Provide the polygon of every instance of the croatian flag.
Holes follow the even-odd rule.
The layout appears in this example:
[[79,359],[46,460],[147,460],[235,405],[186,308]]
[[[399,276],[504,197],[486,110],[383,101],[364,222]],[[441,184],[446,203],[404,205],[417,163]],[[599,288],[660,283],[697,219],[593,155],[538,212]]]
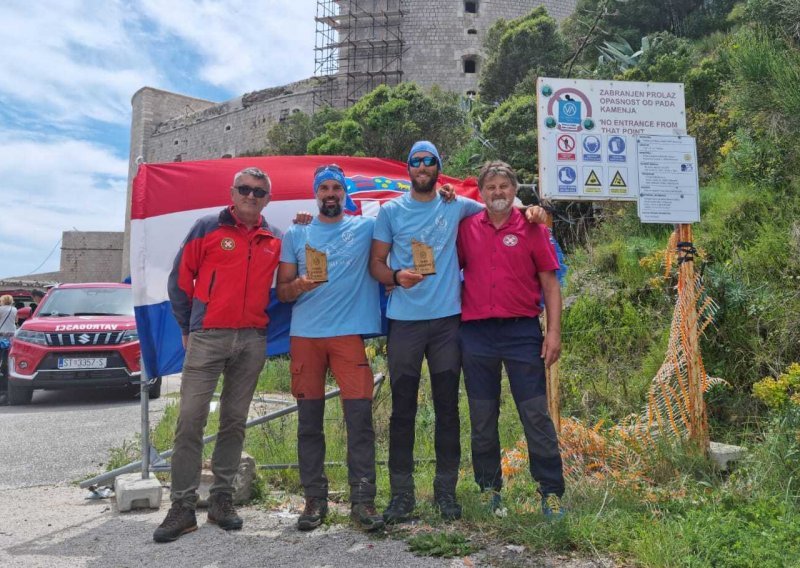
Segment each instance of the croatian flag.
[[[172,314],[167,292],[167,281],[180,246],[194,222],[200,217],[215,213],[231,203],[230,190],[235,173],[248,167],[257,166],[269,175],[272,185],[272,199],[262,213],[270,225],[284,231],[289,227],[298,211],[317,212],[313,192],[314,171],[318,166],[335,163],[342,167],[347,177],[347,211],[353,214],[376,215],[381,204],[410,190],[406,164],[388,159],[335,156],[275,156],[141,165],[134,180],[131,210],[131,273],[136,319],[143,359],[149,378],[180,372],[184,355],[180,330]],[[277,302],[273,285],[269,312],[267,355],[288,353],[291,305]],[[452,183],[459,194],[478,199],[477,187],[474,179],[463,181],[440,175],[440,183]]]

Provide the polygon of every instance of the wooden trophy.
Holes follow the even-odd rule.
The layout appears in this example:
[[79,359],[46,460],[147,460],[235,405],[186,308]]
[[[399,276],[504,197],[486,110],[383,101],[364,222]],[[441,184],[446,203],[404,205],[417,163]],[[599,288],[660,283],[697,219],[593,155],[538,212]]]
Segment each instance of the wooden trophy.
[[412,239],[412,251],[414,266],[414,271],[419,274],[426,275],[431,275],[436,274],[433,248],[420,241]]
[[327,260],[327,256],[324,252],[317,250],[309,245],[305,244],[307,279],[320,283],[328,282]]

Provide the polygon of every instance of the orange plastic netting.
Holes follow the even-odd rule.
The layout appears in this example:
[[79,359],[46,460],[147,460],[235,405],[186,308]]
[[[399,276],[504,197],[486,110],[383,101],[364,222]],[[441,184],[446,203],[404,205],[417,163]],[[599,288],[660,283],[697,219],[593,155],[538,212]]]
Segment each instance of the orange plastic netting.
[[[590,426],[575,418],[561,418],[559,438],[566,477],[616,481],[622,483],[639,483],[648,479],[649,460],[653,455],[654,444],[660,439],[686,439],[694,429],[703,428],[705,410],[701,397],[696,403],[691,394],[690,373],[695,372],[702,392],[706,392],[710,386],[725,382],[707,375],[696,345],[697,339],[712,322],[718,305],[706,294],[700,278],[695,276],[693,268],[694,250],[685,235],[683,242],[677,230],[671,237],[665,255],[665,278],[671,278],[677,270],[677,296],[670,331],[669,344],[662,364],[652,381],[643,411],[614,424],[598,423]],[[525,441],[520,441],[515,447],[504,450],[502,464],[504,476],[509,479],[518,473],[527,471],[527,450]]]

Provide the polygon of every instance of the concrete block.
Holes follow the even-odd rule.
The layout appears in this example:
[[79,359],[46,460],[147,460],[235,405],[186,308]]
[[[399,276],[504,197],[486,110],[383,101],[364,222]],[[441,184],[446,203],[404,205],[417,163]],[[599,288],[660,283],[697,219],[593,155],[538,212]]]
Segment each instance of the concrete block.
[[[256,466],[254,458],[243,451],[238,471],[234,479],[233,485],[234,489],[233,501],[236,506],[248,503],[252,497],[252,488],[256,473]],[[214,482],[214,476],[212,471],[208,468],[204,467],[201,473],[201,477],[200,484],[198,488],[198,500],[197,507],[204,508],[208,506],[208,500],[210,496],[210,489]]]
[[118,510],[124,512],[140,508],[149,508],[156,509],[160,508],[162,497],[162,487],[160,482],[155,476],[151,476],[147,479],[142,479],[141,473],[119,475],[115,480],[114,486]]
[[709,454],[711,458],[716,464],[719,469],[725,471],[728,469],[728,463],[738,461],[742,459],[746,455],[747,451],[745,447],[714,442],[710,442],[710,449]]

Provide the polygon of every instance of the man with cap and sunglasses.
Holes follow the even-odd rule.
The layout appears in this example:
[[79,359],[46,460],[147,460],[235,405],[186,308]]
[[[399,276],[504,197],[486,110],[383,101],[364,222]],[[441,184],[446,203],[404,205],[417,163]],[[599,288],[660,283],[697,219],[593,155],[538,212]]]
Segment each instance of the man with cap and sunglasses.
[[[461,452],[458,401],[461,361],[458,337],[461,310],[459,269],[456,248],[458,224],[465,218],[483,211],[483,204],[459,196],[451,203],[446,203],[435,190],[441,168],[441,159],[436,147],[430,141],[419,141],[411,148],[407,163],[412,187],[409,193],[387,203],[381,209],[376,220],[369,269],[378,281],[395,287],[389,298],[387,310],[389,321],[388,353],[392,399],[389,458],[391,500],[383,515],[387,524],[409,520],[415,506],[413,453],[418,394],[423,356],[428,361],[435,416],[435,432],[436,472],[434,480],[434,503],[445,520],[461,518],[461,507],[455,498]],[[421,243],[432,251],[435,274],[424,276],[414,269],[412,241]],[[539,207],[526,211],[529,222],[543,222],[543,212]]]
[[195,510],[201,470],[204,429],[219,376],[223,375],[218,436],[212,457],[213,483],[210,490],[208,521],[226,530],[240,529],[243,523],[232,505],[233,481],[239,467],[247,416],[258,378],[265,362],[267,314],[270,290],[280,253],[280,233],[266,222],[261,213],[270,200],[270,179],[259,168],[249,167],[235,174],[230,192],[232,204],[217,214],[201,218],[193,226],[178,252],[167,285],[173,312],[182,332],[183,345],[186,351],[182,374],[180,408],[171,463],[171,507],[164,521],[155,531],[153,537],[156,542],[168,542],[197,529]]
[[[326,372],[331,370],[340,388],[347,435],[347,457],[352,519],[357,526],[369,531],[384,527],[383,517],[376,512],[375,436],[372,423],[373,375],[366,357],[362,336],[378,334],[381,330],[379,286],[368,272],[369,253],[373,234],[374,218],[344,215],[346,179],[339,165],[327,165],[316,170],[313,186],[319,212],[309,225],[294,225],[287,230],[283,243],[277,283],[278,298],[284,302],[294,302],[290,327],[291,388],[298,405],[298,461],[306,502],[297,524],[299,530],[311,530],[320,525],[328,512],[328,481],[324,473],[325,441],[323,423]],[[313,281],[309,275],[307,257],[308,247],[325,255],[327,266],[327,281]]]

